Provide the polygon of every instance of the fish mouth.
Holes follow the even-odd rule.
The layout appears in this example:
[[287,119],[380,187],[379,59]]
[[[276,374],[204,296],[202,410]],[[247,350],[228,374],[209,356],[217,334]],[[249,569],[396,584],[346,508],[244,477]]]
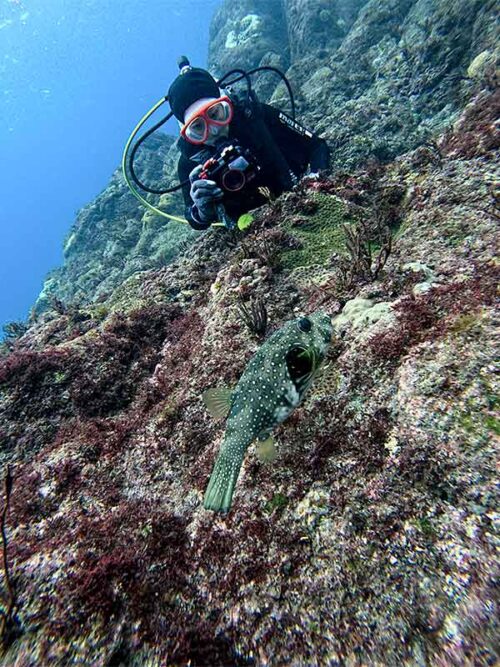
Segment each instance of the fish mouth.
[[298,345],[290,349],[286,356],[286,363],[290,377],[297,391],[300,393],[305,390],[319,366],[321,359],[319,354],[315,348]]

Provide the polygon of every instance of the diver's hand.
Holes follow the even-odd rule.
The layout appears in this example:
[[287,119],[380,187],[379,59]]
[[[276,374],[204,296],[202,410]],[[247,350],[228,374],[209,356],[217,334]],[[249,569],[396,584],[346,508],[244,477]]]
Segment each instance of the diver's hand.
[[190,195],[197,210],[200,220],[204,222],[213,220],[217,217],[216,208],[216,204],[223,198],[224,194],[214,181],[206,179],[202,179],[198,178],[203,168],[201,164],[194,168],[189,176],[191,183]]

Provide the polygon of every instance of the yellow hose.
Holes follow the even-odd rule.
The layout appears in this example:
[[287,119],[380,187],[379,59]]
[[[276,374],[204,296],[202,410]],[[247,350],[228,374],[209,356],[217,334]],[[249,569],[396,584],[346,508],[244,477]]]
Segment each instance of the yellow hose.
[[146,113],[136,126],[130,136],[125,146],[122,158],[122,173],[129,188],[132,193],[141,203],[144,206],[158,215],[183,224],[188,224],[187,220],[164,212],[148,202],[134,187],[127,173],[126,165],[129,148],[133,140],[141,127],[149,118],[162,104],[167,100],[163,97]]

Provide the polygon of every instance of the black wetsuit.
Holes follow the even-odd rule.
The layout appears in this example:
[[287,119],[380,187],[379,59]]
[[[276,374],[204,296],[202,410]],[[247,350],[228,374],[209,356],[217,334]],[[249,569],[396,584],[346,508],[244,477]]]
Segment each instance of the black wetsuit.
[[[329,160],[329,150],[326,142],[297,123],[289,116],[274,107],[253,100],[243,102],[235,101],[233,118],[230,124],[228,138],[251,152],[260,167],[257,177],[242,190],[235,193],[226,193],[223,200],[224,207],[229,216],[235,220],[242,214],[265,203],[267,199],[257,189],[262,186],[267,187],[275,197],[292,188],[293,184],[305,173],[308,167],[314,172],[328,168]],[[199,230],[208,228],[216,219],[208,222],[200,221],[194,204],[190,196],[189,174],[197,164],[202,164],[215,153],[216,148],[205,145],[200,146],[191,144],[181,137],[178,142],[181,155],[178,165],[178,173],[180,181],[188,181],[182,188],[186,208],[185,215],[191,226]]]

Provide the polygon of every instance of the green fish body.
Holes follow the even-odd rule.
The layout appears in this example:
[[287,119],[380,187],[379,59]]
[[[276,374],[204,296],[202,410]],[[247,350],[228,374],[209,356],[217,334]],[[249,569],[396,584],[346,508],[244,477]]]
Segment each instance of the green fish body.
[[230,509],[234,489],[246,451],[254,440],[266,440],[274,428],[286,419],[302,400],[327,352],[333,331],[330,317],[319,311],[307,317],[301,317],[287,323],[265,342],[249,362],[231,396],[225,434],[204,498],[204,506],[208,509],[225,512]]

